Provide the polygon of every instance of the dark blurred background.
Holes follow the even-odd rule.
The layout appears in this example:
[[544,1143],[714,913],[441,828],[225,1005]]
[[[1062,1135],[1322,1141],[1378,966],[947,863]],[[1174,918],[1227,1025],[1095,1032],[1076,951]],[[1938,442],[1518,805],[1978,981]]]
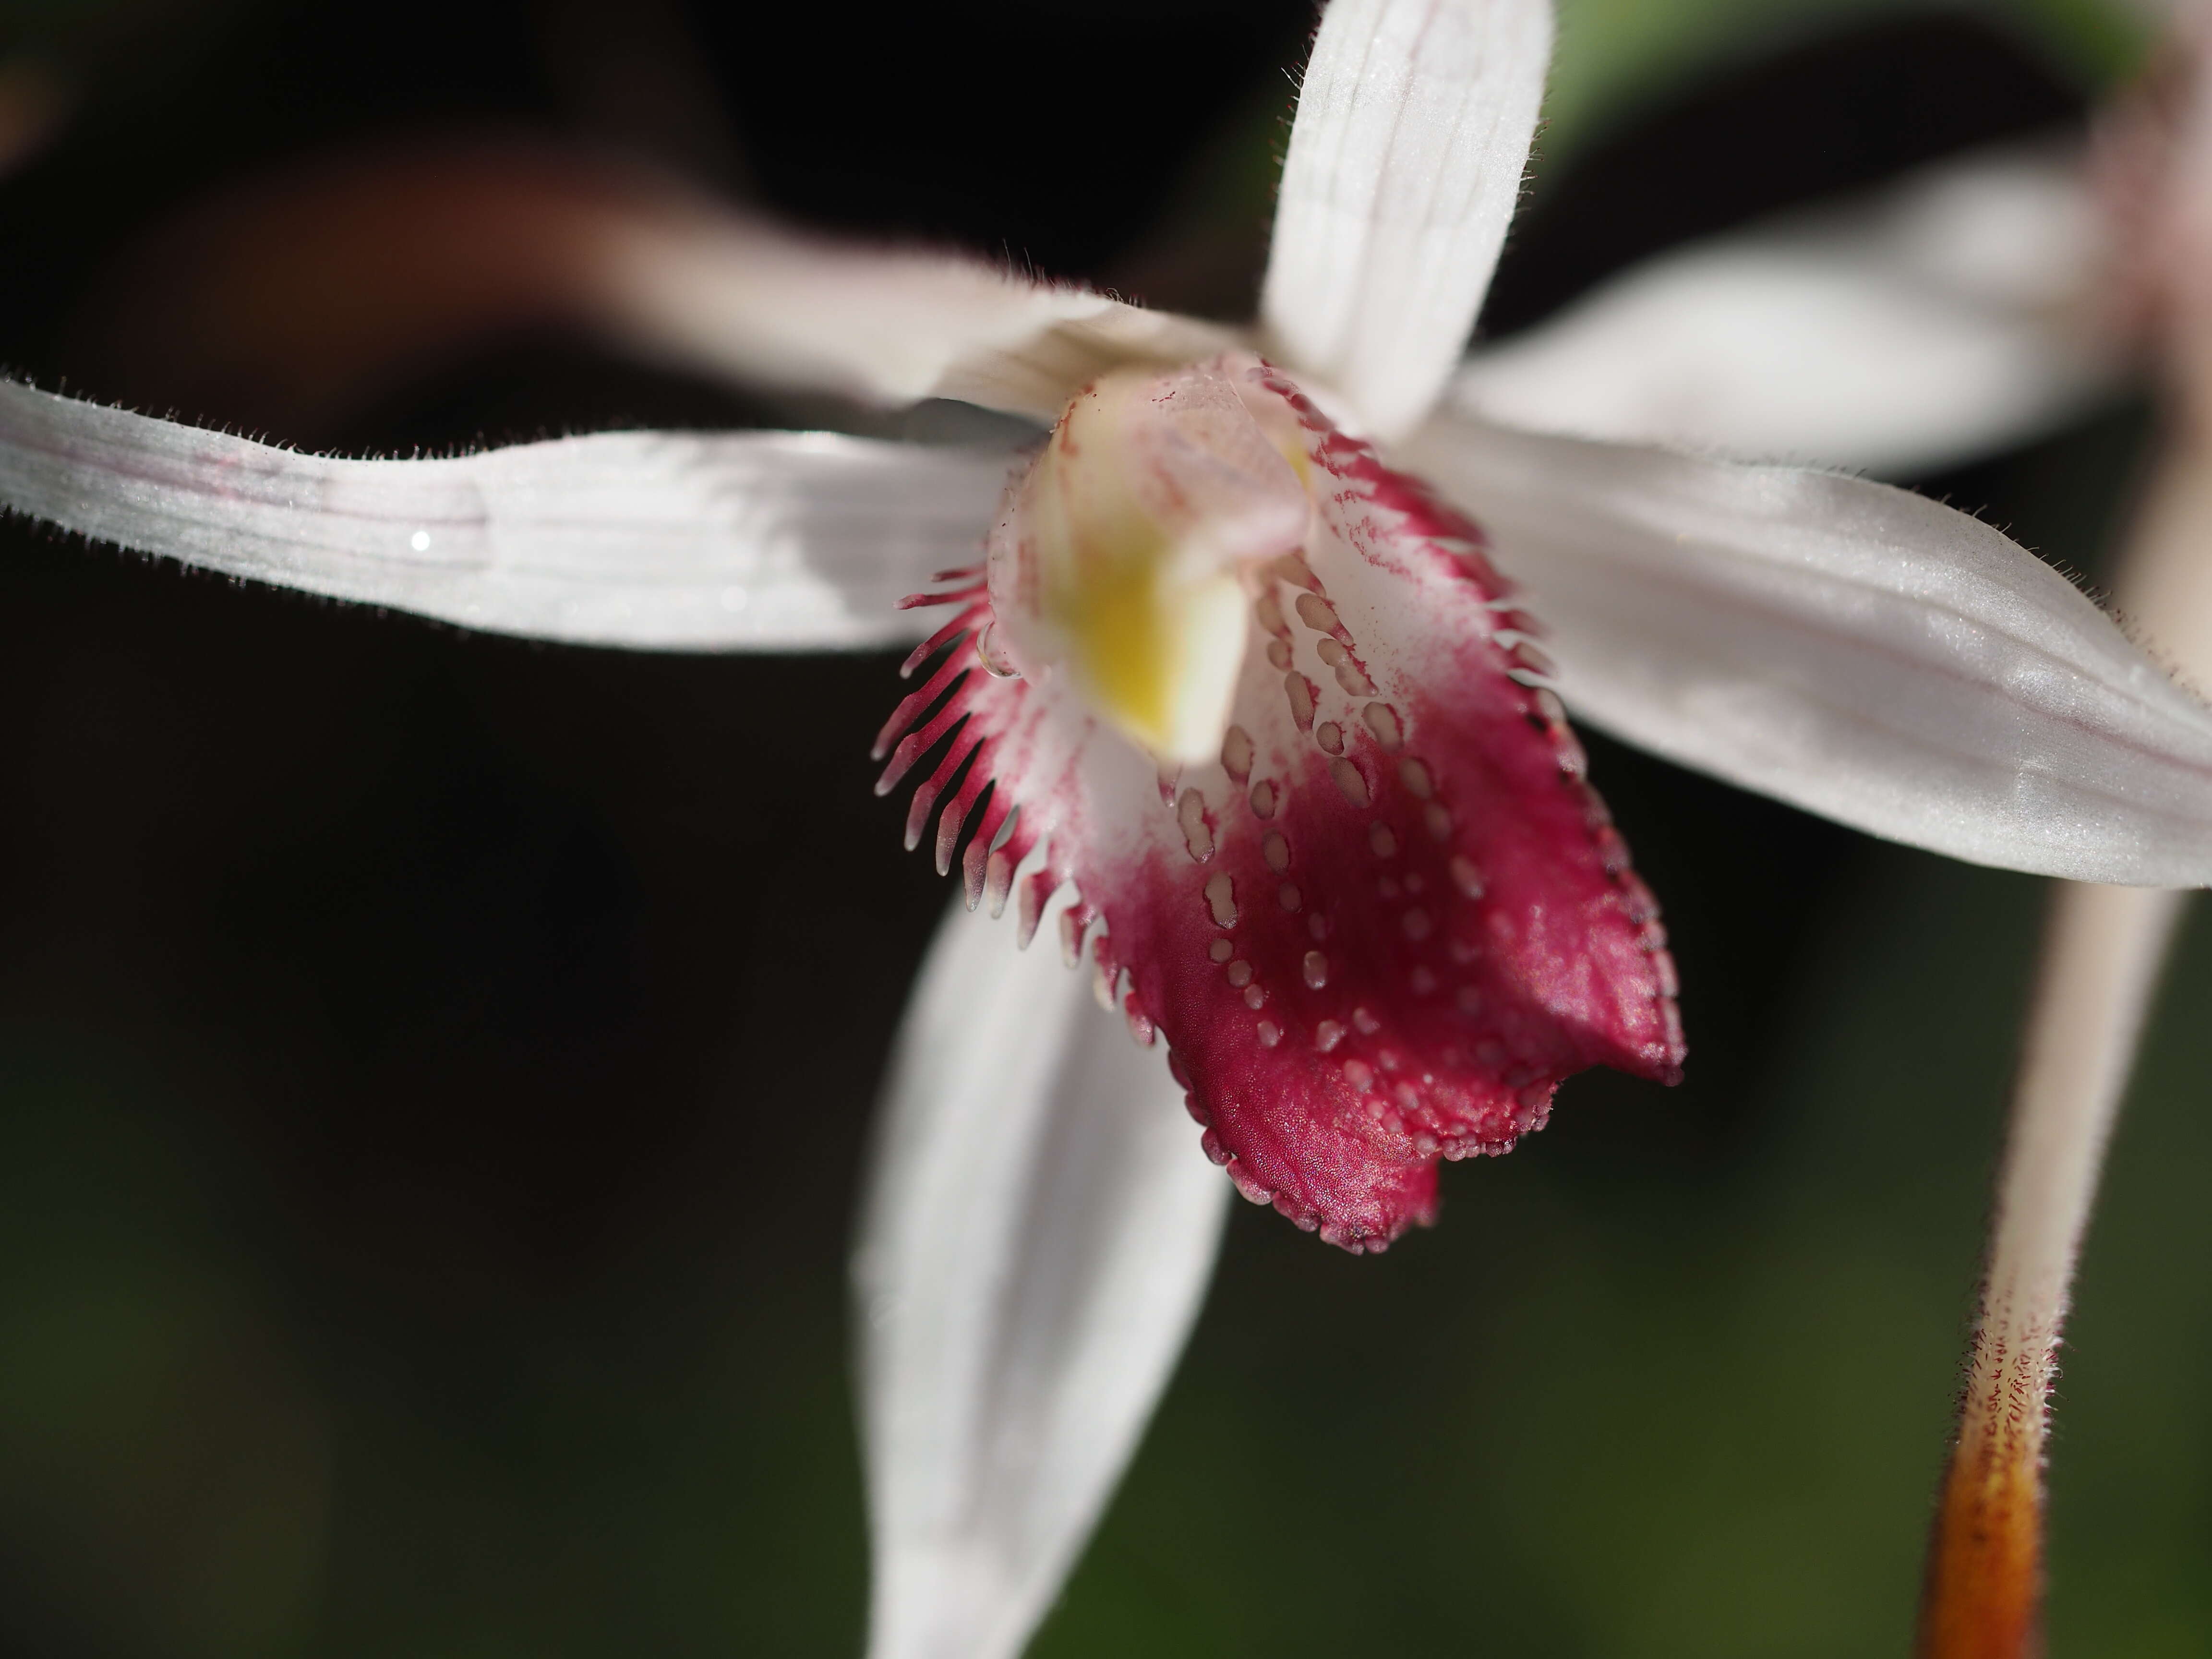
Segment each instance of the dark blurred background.
[[[858,1654],[866,1577],[842,1284],[860,1142],[903,988],[948,895],[871,793],[867,744],[896,691],[890,657],[715,660],[532,647],[228,583],[0,526],[0,1650],[58,1658]],[[1594,769],[1669,915],[1693,1053],[1674,1091],[1593,1074],[1567,1086],[1553,1127],[1509,1158],[1449,1168],[1444,1224],[1377,1260],[1352,1260],[1241,1205],[1193,1350],[1038,1655],[1851,1656],[1904,1651],[1971,1295],[2041,885],[1880,845],[1595,740]],[[364,372],[305,358],[275,377],[193,356],[196,266],[280,258],[286,225],[226,216],[227,192],[375,148],[551,135],[639,159],[813,224],[932,237],[1222,316],[1249,310],[1309,7],[1303,0],[1036,0],[779,8],[682,0],[11,0],[0,9],[0,136],[20,135],[0,200],[0,361],[46,385],[346,453],[403,453],[617,425],[755,423],[762,407],[530,319],[486,316]],[[2075,119],[2137,46],[2124,21],[2069,0],[1971,9],[1705,0],[1570,0],[1544,150],[1486,326],[1518,328],[1638,255],[1981,140]],[[2120,1140],[2083,1282],[2056,1443],[2053,1651],[2148,1659],[2212,1646],[2212,1125],[2200,1109],[2212,1065],[2212,938],[2190,932]],[[2137,459],[2145,416],[2120,406],[2028,453],[1923,483],[2075,568],[2095,569]],[[415,281],[399,248],[329,280],[349,304]]]

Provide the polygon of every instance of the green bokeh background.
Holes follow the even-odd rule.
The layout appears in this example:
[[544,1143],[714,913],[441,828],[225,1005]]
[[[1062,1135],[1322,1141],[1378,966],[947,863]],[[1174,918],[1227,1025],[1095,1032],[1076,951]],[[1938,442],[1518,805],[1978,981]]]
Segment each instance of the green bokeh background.
[[[873,1075],[943,890],[891,848],[898,807],[871,799],[864,752],[889,664],[673,663],[540,650],[191,580],[8,529],[1,563],[15,744],[0,979],[0,1648],[52,1656],[853,1655],[860,1646],[865,1568],[842,1279],[854,1173]],[[1595,769],[1668,909],[1685,972],[1692,1080],[1671,1093],[1594,1077],[1565,1090],[1553,1127],[1509,1158],[1449,1168],[1445,1224],[1378,1260],[1351,1260],[1243,1206],[1197,1336],[1123,1491],[1035,1652],[1039,1656],[1479,1655],[1638,1659],[1903,1654],[1954,1387],[2043,885],[1861,840],[1594,740]],[[2212,930],[2187,928],[2117,1145],[2069,1346],[2054,1455],[2053,1653],[2174,1659],[2212,1647],[2212,1126],[2201,1107],[2212,1066]],[[1864,17],[1865,0],[1574,0],[1565,7],[1547,155],[1561,162],[1685,88]],[[2075,568],[2101,560],[2147,429],[2128,409],[1938,486]],[[2108,81],[2142,46],[2125,19],[2065,0],[1996,13],[2088,85]],[[503,358],[423,396],[425,441],[514,420]],[[79,38],[91,8],[20,13],[21,40]],[[512,964],[470,955],[506,938],[554,989],[514,1001]],[[645,418],[684,418],[690,396],[624,384]]]

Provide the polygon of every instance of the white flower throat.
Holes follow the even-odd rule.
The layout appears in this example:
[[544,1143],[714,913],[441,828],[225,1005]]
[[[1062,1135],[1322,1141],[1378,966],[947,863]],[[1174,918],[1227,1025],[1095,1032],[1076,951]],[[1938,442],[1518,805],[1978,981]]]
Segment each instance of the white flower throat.
[[1245,572],[1303,544],[1311,509],[1301,474],[1305,455],[1293,432],[1275,440],[1221,364],[1163,374],[1129,370],[1102,378],[1073,400],[1044,449],[1016,489],[988,545],[988,589],[999,626],[990,646],[1012,669],[1036,680],[1062,672],[1100,717],[1167,763],[1196,763],[1218,752],[1242,665],[1250,612]]

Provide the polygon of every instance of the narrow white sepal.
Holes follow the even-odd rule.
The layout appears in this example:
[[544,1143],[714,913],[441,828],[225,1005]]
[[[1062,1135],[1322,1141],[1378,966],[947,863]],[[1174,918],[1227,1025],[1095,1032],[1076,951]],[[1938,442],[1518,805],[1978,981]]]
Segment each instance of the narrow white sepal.
[[1211,1274],[1231,1187],[1204,1157],[1159,1050],[1138,1048],[1119,1018],[1101,1015],[1085,974],[1066,970],[1054,951],[1017,951],[1013,926],[955,908],[933,945],[897,1044],[854,1267],[873,1564],[870,1659],[1012,1659],[1048,1610],[1109,1498],[1172,1370]]
[[257,581],[405,611],[477,629],[544,639],[653,650],[798,650],[858,647],[915,638],[930,619],[894,609],[940,568],[977,562],[1014,457],[1005,451],[921,447],[815,433],[609,433],[419,461],[321,458],[0,382],[0,505],[96,539]]
[[1316,378],[1347,399],[1369,431],[1389,438],[1408,431],[1431,406],[1464,348],[1516,204],[1544,88],[1553,34],[1550,0],[1335,0],[1324,15],[1305,76],[1285,162],[1261,309],[1267,344],[1294,373]]
[[1412,459],[1485,526],[1501,569],[1527,588],[1568,702],[1583,717],[1656,753],[1881,836],[1983,864],[2094,881],[2179,887],[2212,884],[2212,711],[2180,689],[2065,578],[1986,525],[1906,491],[1832,473],[1736,465],[1440,418],[1409,446]]
[[2045,145],[1995,149],[1922,169],[1877,194],[1690,245],[1629,269],[1545,323],[1474,355],[1454,380],[1449,399],[1457,410],[1508,425],[1613,441],[1671,444],[1757,459],[1847,466],[1898,475],[1959,463],[2040,434],[2113,391],[2125,368],[2119,339],[2095,322],[2095,301],[2111,256],[2076,148]]

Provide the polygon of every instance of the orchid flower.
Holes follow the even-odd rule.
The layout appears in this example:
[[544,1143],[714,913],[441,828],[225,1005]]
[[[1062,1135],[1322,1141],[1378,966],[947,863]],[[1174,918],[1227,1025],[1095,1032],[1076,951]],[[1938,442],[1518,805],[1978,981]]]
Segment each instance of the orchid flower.
[[[1860,479],[1530,433],[1439,405],[1499,252],[1538,112],[1551,37],[1546,0],[1335,0],[1316,35],[1290,145],[1260,322],[1224,330],[931,254],[862,252],[753,225],[703,224],[679,246],[617,238],[601,251],[663,349],[705,355],[761,382],[895,405],[950,397],[1053,425],[1041,446],[920,447],[817,433],[610,434],[417,462],[321,459],[10,386],[0,386],[0,500],[70,531],[243,577],[537,638],[646,649],[824,650],[922,638],[907,666],[928,672],[886,726],[887,787],[925,768],[908,827],[1012,926],[955,913],[932,953],[896,1051],[857,1262],[878,1659],[1012,1655],[1045,1612],[1135,1441],[1203,1291],[1229,1187],[1190,1146],[1184,1106],[1235,1186],[1344,1248],[1373,1251],[1434,1214],[1440,1161],[1503,1150],[1544,1121],[1560,1078],[1594,1061],[1669,1079],[1683,1058],[1663,931],[1595,794],[1561,703],[1661,754],[1892,838],[1978,861],[2088,879],[2170,884],[2212,881],[2212,719],[2064,580],[1985,525]],[[1014,947],[1048,927],[1091,982]]]

